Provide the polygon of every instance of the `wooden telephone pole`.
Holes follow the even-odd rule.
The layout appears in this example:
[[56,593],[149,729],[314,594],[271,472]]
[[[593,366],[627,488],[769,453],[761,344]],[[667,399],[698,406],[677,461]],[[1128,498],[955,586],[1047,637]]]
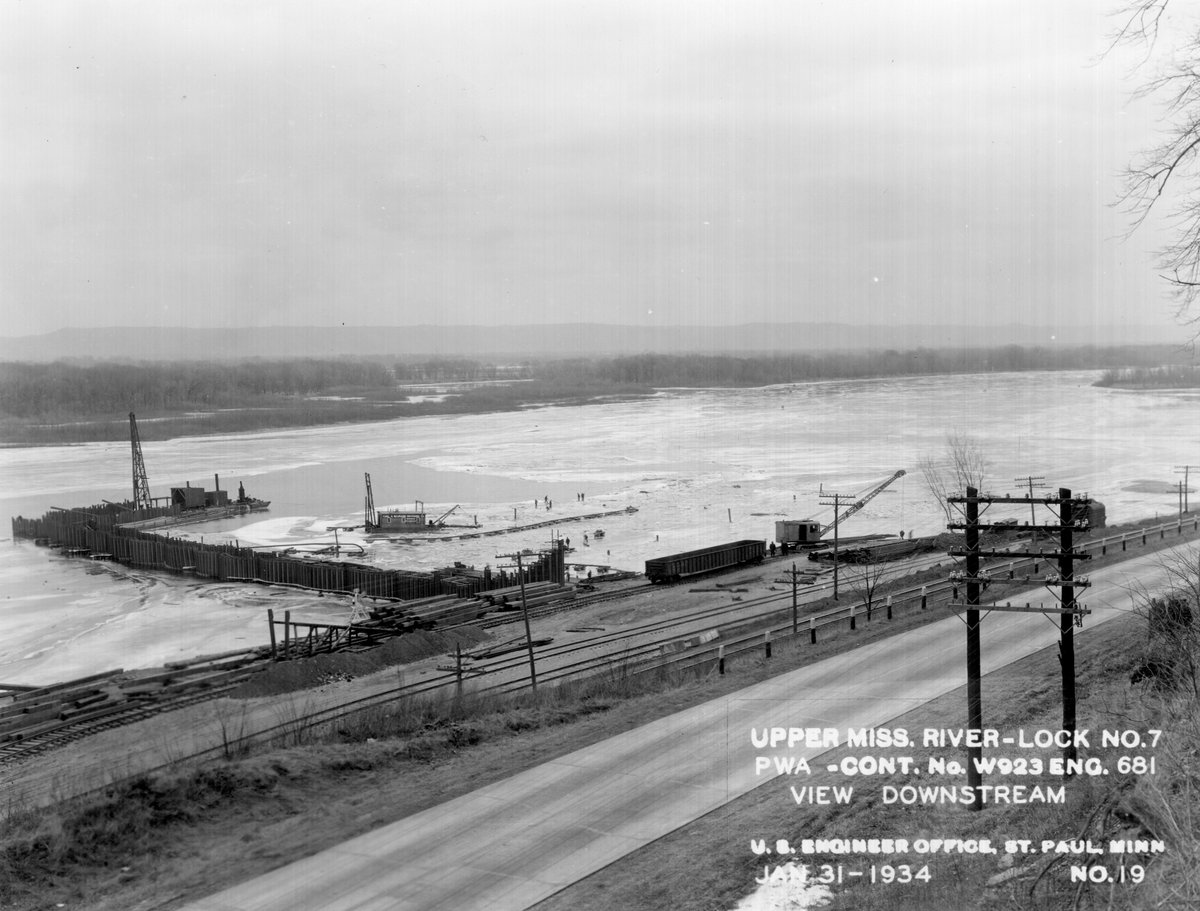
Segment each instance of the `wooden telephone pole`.
[[520,551],[515,553],[497,555],[497,559],[510,559],[515,558],[521,597],[521,602],[527,645],[532,692],[536,694],[537,687],[535,658],[525,587],[525,575],[523,567],[523,555]]
[[834,520],[832,524],[834,549],[833,556],[833,600],[839,600],[839,544],[840,510],[842,503],[854,500],[855,496],[836,493],[822,492],[819,501],[820,505],[827,506],[832,505],[834,509]]
[[[992,584],[1040,583],[1059,590],[1057,607],[992,603],[986,607],[986,611],[1036,612],[1060,615],[1060,657],[1063,699],[1063,730],[1069,733],[1063,757],[1071,763],[1078,758],[1075,743],[1076,715],[1075,670],[1073,629],[1090,610],[1076,602],[1075,590],[1090,585],[1086,577],[1075,577],[1074,564],[1091,556],[1074,551],[1073,531],[1087,529],[1089,498],[1075,498],[1069,489],[1061,488],[1057,496],[1013,498],[981,495],[974,487],[968,487],[965,496],[950,496],[947,501],[962,507],[965,522],[949,524],[947,528],[964,530],[965,546],[950,548],[949,556],[964,560],[964,571],[951,573],[952,584],[965,583],[965,601],[950,601],[950,608],[964,608],[967,631],[968,728],[982,730],[980,657],[981,592]],[[982,551],[979,545],[980,530],[1010,530],[1012,525],[980,523],[980,505],[986,509],[995,503],[1057,506],[1059,512],[1057,524],[1036,525],[1036,519],[1030,529],[1058,532],[1060,548],[1056,551]],[[1007,578],[993,577],[981,570],[982,557],[1010,558],[1020,556],[1034,559],[1034,573],[1039,559],[1057,560],[1058,574],[1016,576],[1011,571]],[[973,809],[983,809],[981,761],[983,747],[975,746],[968,749],[968,785],[976,789]]]
[[1183,478],[1180,488],[1180,514],[1186,514],[1189,510],[1189,486],[1188,481],[1190,468],[1197,466],[1184,465],[1178,466],[1174,466],[1176,474],[1182,474]]
[[[1035,484],[1040,488],[1045,488],[1045,476],[1026,476],[1014,479],[1014,483],[1028,487],[1029,494],[1028,495],[1031,501],[1034,497],[1034,488]],[[1031,526],[1037,524],[1036,511],[1035,504],[1030,503],[1031,515]]]

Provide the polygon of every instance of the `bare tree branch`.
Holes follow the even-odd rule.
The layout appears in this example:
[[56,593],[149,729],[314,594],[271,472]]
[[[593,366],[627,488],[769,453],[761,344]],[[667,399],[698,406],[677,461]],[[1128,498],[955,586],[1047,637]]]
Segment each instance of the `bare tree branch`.
[[962,495],[969,486],[981,491],[990,466],[981,443],[975,438],[955,431],[947,434],[943,453],[939,456],[927,454],[919,458],[918,465],[928,489],[940,506],[948,524],[954,521],[955,514],[947,499],[950,495]]
[[[1174,238],[1158,253],[1161,271],[1176,300],[1176,318],[1186,326],[1200,321],[1200,313],[1195,313],[1200,297],[1200,31],[1193,25],[1188,38],[1159,64],[1159,71],[1148,76],[1133,97],[1153,99],[1163,104],[1163,141],[1141,153],[1125,172],[1117,206],[1132,218],[1128,237],[1157,209],[1168,204]],[[1139,69],[1151,63],[1171,0],[1135,0],[1117,12],[1118,24],[1108,51],[1120,46],[1141,46],[1146,52]]]
[[844,571],[847,578],[847,584],[865,607],[867,621],[871,620],[876,598],[876,591],[880,584],[891,575],[888,566],[877,558],[868,557],[864,562],[847,566]]

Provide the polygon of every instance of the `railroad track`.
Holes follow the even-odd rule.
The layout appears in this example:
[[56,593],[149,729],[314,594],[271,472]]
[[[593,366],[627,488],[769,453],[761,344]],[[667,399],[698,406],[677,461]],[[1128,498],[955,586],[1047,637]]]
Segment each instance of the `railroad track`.
[[[531,619],[550,616],[592,606],[604,602],[622,599],[646,591],[652,587],[651,583],[647,582],[609,592],[582,596],[568,601],[556,602],[531,609],[529,615]],[[519,611],[511,611],[502,616],[486,618],[482,620],[470,621],[459,626],[475,626],[486,629],[521,621],[523,614]]]
[[[102,717],[75,721],[65,720],[51,728],[26,734],[18,730],[9,735],[14,738],[0,744],[0,766],[12,764],[69,744],[94,734],[135,723],[158,714],[184,708],[219,696],[233,689],[252,674],[243,669],[234,673],[227,682],[209,685],[203,690],[153,698],[133,697]],[[643,590],[646,586],[638,585],[573,601],[542,606],[531,611],[531,616],[541,617],[576,609],[580,606],[622,598]],[[432,686],[421,684],[402,695],[414,695],[457,682],[454,674],[434,679]],[[481,623],[477,621],[461,625],[498,626],[522,619],[519,611],[512,614]],[[505,670],[503,665],[494,670]],[[265,662],[258,669],[267,667]]]
[[[103,695],[95,697],[98,703],[92,712],[84,711],[79,718],[62,717],[70,711],[67,702],[60,705],[58,718],[31,724],[24,729],[15,728],[0,736],[0,766],[15,763],[104,731],[128,725],[162,713],[172,711],[212,699],[233,689],[266,667],[269,662],[263,661],[257,664],[247,664],[214,679],[210,676],[202,682],[179,684],[182,688],[175,692],[121,694],[122,702],[108,702]],[[138,686],[136,678],[127,685]]]
[[131,701],[128,710],[116,712],[101,719],[68,722],[52,730],[38,733],[0,745],[0,766],[28,759],[52,749],[59,748],[92,735],[134,723],[164,712],[176,710],[209,700],[236,687],[242,681],[236,681],[204,692],[155,702]]
[[[778,639],[794,635],[812,635],[831,624],[844,622],[857,605],[840,605],[818,613],[808,612],[795,627],[789,617],[791,590],[727,604],[704,607],[668,618],[538,649],[538,661],[558,663],[539,672],[539,682],[550,683],[619,669],[624,673],[639,673],[665,666],[700,667],[715,660],[761,648],[765,635]],[[0,745],[0,764],[13,763],[90,735],[212,698],[237,685],[238,681],[145,704],[92,721],[64,724],[56,730]],[[261,742],[302,729],[324,724],[353,713],[463,684],[464,677],[449,671],[416,683],[345,701],[258,730],[221,747],[213,747],[182,758],[193,759],[252,742]],[[466,670],[473,678],[472,692],[512,692],[528,689],[527,654],[523,651],[471,664]],[[1110,547],[1127,547],[1129,541],[1165,540],[1168,532],[1183,534],[1184,523],[1168,523],[1080,544],[1080,551],[1105,551]],[[954,588],[949,580],[937,580],[890,592],[896,610],[912,608],[924,595],[933,606]],[[727,633],[718,641],[689,643],[672,653],[665,650],[678,643],[685,627],[692,627],[691,638],[698,623],[720,626],[733,619],[740,625],[756,625],[752,631]],[[547,616],[644,592],[649,582],[616,591],[537,608],[530,615]],[[1015,572],[1034,560],[998,560],[991,564],[994,570]],[[511,617],[475,625],[493,626],[521,619],[519,611]],[[1200,520],[1190,521],[1191,531],[1200,530]],[[884,611],[882,598],[874,609]]]

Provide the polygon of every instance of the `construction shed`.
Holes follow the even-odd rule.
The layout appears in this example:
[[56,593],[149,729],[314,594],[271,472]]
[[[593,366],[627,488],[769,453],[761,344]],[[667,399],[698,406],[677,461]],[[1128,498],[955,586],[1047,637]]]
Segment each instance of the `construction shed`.
[[811,519],[775,521],[775,539],[784,544],[792,544],[813,543],[821,539],[821,527],[819,523]]
[[410,530],[422,528],[426,525],[426,514],[422,512],[379,512],[377,515],[378,521],[377,525],[380,530]]
[[206,491],[200,487],[193,488],[189,485],[182,488],[178,487],[171,488],[171,504],[184,509],[198,509],[206,506]]

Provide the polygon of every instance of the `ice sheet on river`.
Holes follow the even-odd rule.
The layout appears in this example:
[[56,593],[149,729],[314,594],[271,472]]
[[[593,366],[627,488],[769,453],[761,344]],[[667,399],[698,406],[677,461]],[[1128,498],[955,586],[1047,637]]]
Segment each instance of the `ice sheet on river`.
[[[377,505],[408,508],[421,499],[431,517],[460,504],[455,516],[473,516],[488,529],[635,506],[639,512],[598,522],[569,522],[558,529],[576,549],[569,562],[640,570],[646,558],[728,540],[772,537],[776,517],[829,519],[818,492],[862,493],[901,467],[910,472],[847,523],[847,533],[937,532],[945,522],[922,484],[916,461],[941,449],[947,431],[974,435],[989,454],[993,492],[1017,491],[1012,479],[1032,474],[1102,499],[1112,521],[1174,513],[1173,468],[1195,453],[1200,402],[1192,392],[1128,392],[1091,387],[1095,372],[1042,372],[801,384],[750,390],[673,390],[647,400],[483,415],[432,416],[391,422],[182,439],[142,444],[154,495],[186,481],[210,487],[214,472],[228,489],[243,481],[249,494],[273,501],[270,512],[185,529],[188,535],[234,537],[245,543],[282,546],[312,540],[334,542],[330,528],[362,524],[363,472],[371,472]],[[23,545],[0,556],[6,585],[0,657],[0,680],[41,682],[89,670],[264,642],[267,634],[262,588],[228,596],[197,580],[87,568]],[[128,497],[129,444],[103,443],[68,447],[0,450],[0,504],[13,516]],[[550,532],[541,529],[510,536],[406,545],[369,540],[360,533],[338,531],[339,542],[362,544],[369,562],[426,570],[454,562],[498,565],[498,554],[546,545]],[[317,615],[332,608],[332,600],[301,596]],[[1146,482],[1157,479],[1167,486],[1157,494]]]

